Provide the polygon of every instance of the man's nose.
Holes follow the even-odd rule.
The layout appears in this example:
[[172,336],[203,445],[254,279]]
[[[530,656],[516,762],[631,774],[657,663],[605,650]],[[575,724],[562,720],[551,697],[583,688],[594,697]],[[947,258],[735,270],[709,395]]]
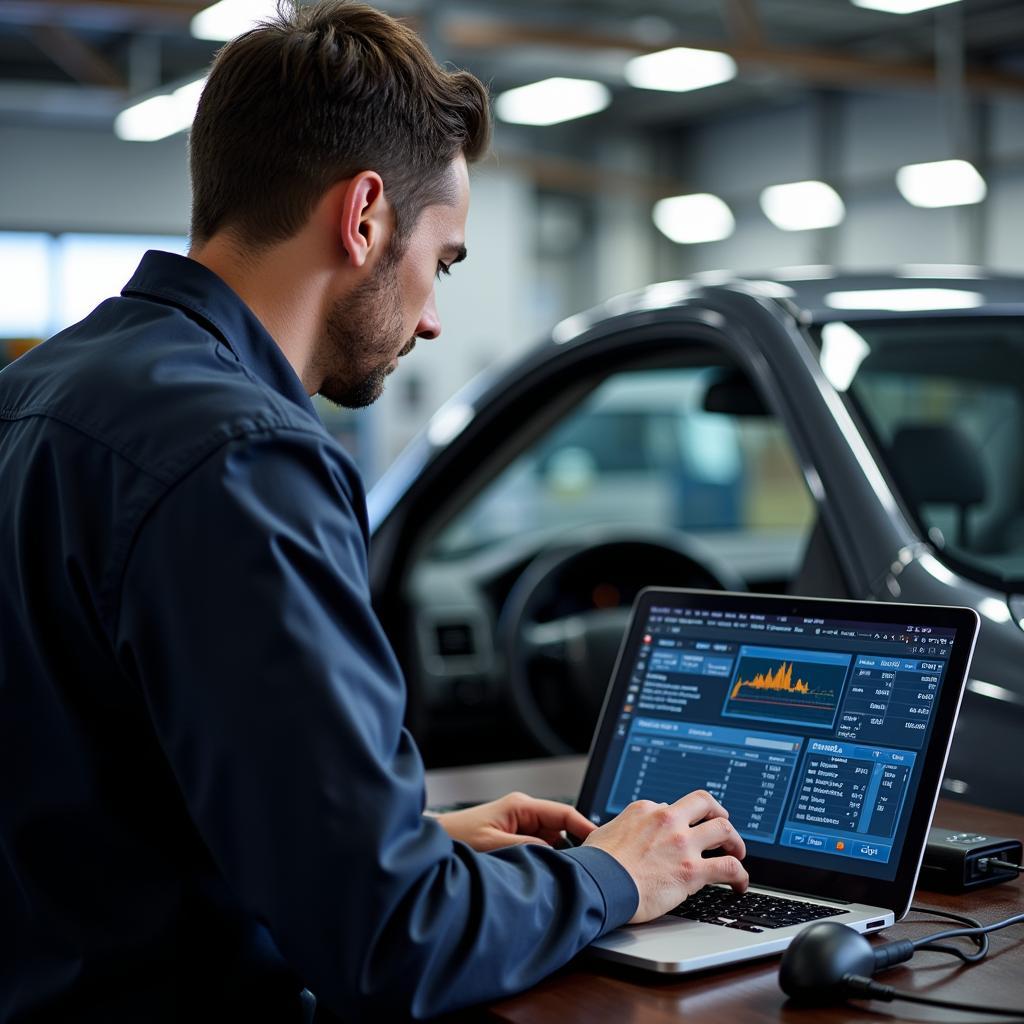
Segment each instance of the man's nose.
[[430,294],[421,314],[415,333],[416,337],[431,340],[437,338],[441,332],[441,325],[439,316],[436,307],[435,294],[432,289]]

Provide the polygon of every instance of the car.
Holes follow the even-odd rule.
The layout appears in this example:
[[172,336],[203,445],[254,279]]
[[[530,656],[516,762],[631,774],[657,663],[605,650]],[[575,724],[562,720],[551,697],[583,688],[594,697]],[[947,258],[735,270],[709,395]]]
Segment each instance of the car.
[[400,661],[408,685],[408,722],[430,767],[586,751],[634,597],[647,584],[971,606],[983,623],[944,784],[946,794],[1021,813],[1024,803],[1013,762],[1024,728],[1024,279],[961,268],[911,268],[885,274],[841,274],[824,267],[782,272],[760,278],[718,274],[653,285],[569,318],[526,355],[485,372],[446,403],[370,491],[371,585],[375,606]]

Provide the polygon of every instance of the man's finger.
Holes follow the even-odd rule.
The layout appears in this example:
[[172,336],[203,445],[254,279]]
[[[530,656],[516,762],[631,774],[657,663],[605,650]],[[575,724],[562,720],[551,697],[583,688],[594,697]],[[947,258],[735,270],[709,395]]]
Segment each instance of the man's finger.
[[531,825],[539,830],[559,832],[565,830],[583,839],[598,827],[586,818],[575,808],[561,802],[536,798],[529,798],[528,802],[517,808],[518,817],[523,825]]
[[704,859],[704,884],[717,883],[729,884],[737,892],[745,892],[749,883],[749,877],[747,872],[736,858],[731,856],[723,856]]
[[691,832],[702,850],[708,850],[720,848],[726,853],[740,859],[746,856],[745,842],[735,829],[725,818],[711,818],[692,827]]
[[548,846],[553,845],[540,838],[535,836],[506,833],[498,833],[493,837],[495,844],[495,848],[514,845],[543,845]]
[[696,790],[679,799],[671,807],[684,814],[687,824],[695,824],[706,818],[728,817],[728,812],[711,794],[704,790]]

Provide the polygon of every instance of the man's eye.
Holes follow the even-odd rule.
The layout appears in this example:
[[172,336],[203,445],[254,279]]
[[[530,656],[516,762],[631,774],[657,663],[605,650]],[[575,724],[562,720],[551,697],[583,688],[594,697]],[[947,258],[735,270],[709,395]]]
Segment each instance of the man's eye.
[[447,276],[451,274],[451,266],[439,261],[437,266],[436,277],[439,279],[442,275]]

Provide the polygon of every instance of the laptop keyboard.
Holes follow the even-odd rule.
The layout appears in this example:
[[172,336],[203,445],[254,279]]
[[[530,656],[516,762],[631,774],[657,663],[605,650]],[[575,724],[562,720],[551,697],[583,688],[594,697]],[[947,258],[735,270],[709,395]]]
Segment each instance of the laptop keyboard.
[[669,913],[681,918],[719,925],[749,932],[759,932],[769,929],[776,929],[843,914],[849,912],[836,907],[803,902],[758,892],[736,893],[731,890],[707,885]]

